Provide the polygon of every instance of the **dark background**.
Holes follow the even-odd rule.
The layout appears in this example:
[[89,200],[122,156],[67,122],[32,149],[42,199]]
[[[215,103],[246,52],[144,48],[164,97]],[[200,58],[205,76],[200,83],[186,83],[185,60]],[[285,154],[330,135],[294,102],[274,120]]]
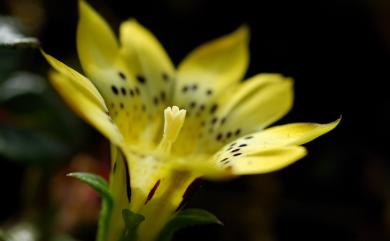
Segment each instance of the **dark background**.
[[[260,72],[276,72],[295,78],[295,105],[289,114],[277,123],[284,123],[304,121],[325,122],[333,121],[341,115],[343,119],[335,130],[308,145],[309,155],[295,164],[281,171],[270,174],[240,178],[226,183],[205,183],[189,203],[189,207],[201,207],[213,212],[225,223],[224,227],[213,226],[201,227],[182,231],[176,236],[177,240],[248,240],[252,241],[275,240],[362,240],[390,240],[390,174],[388,138],[390,134],[389,117],[390,97],[387,83],[390,79],[390,0],[320,0],[216,1],[196,0],[116,1],[90,0],[91,5],[106,18],[116,31],[120,22],[130,17],[134,17],[153,32],[162,43],[176,65],[190,51],[201,43],[232,31],[244,22],[251,27],[251,40],[250,47],[251,61],[247,77]],[[45,51],[68,63],[76,64],[75,35],[77,19],[77,2],[66,0],[50,1],[2,0],[0,5],[5,13],[20,17],[40,40]],[[8,220],[20,211],[20,189],[25,166],[5,159],[1,165],[0,188],[7,192],[6,198],[1,194],[0,222]],[[19,67],[44,75],[48,66],[36,51],[31,51]],[[72,148],[71,153],[88,150],[96,156],[96,138],[104,142],[96,133],[88,129],[85,143]],[[33,2],[35,17],[17,8],[23,2]]]

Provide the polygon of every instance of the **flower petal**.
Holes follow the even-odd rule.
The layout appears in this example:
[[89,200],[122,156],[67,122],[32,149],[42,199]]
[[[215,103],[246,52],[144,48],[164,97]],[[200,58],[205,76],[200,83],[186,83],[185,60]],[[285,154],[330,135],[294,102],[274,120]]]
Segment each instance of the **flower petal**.
[[161,102],[171,101],[168,98],[172,97],[171,88],[173,85],[175,72],[173,64],[165,50],[154,35],[135,20],[131,18],[130,20],[123,22],[120,27],[121,54],[130,71],[137,77],[138,81],[142,82],[152,106],[156,104],[153,101],[156,96],[160,100],[163,92],[165,96]]
[[[341,118],[340,118],[335,121],[326,124],[310,123],[295,123],[283,125],[272,127],[261,132],[257,133],[253,135],[253,140],[247,140],[256,145],[248,145],[248,149],[253,150],[257,149],[261,147],[265,148],[268,147],[280,146],[297,145],[302,145],[309,142],[318,137],[334,129],[340,122]],[[247,137],[243,137],[244,140]]]
[[107,23],[88,4],[80,0],[80,17],[77,35],[77,45],[81,64],[87,75],[95,85],[107,103],[110,113],[123,135],[126,143],[137,144],[144,142],[151,143],[157,142],[161,134],[163,110],[169,100],[171,88],[173,82],[174,68],[168,57],[156,39],[147,31],[134,21],[128,21],[122,24],[120,33],[122,44],[120,48],[114,35]]
[[304,156],[307,151],[298,146],[308,142],[334,129],[340,121],[340,119],[327,124],[305,123],[296,123],[273,127],[262,131],[244,136],[226,145],[219,151],[205,162],[199,159],[189,163],[184,160],[180,160],[175,164],[175,168],[182,170],[190,170],[196,173],[200,176],[205,176],[206,178],[217,179],[229,177],[233,175],[238,175],[260,173],[277,170],[286,166]]
[[245,175],[265,173],[276,171],[281,169],[291,164],[305,156],[307,152],[305,148],[300,146],[288,146],[282,147],[267,148],[253,154],[241,157],[235,157],[220,164],[226,168],[234,175]]
[[121,85],[126,84],[130,84],[129,88],[136,86],[135,90],[139,90],[139,94],[135,95],[140,103],[138,108],[142,111],[133,117],[131,112],[127,118],[127,124],[131,118],[137,122],[131,121],[131,123],[136,125],[132,129],[134,134],[131,139],[137,139],[141,138],[143,141],[155,143],[161,138],[161,130],[163,123],[163,111],[166,106],[170,105],[175,72],[174,67],[169,57],[162,46],[153,34],[141,25],[136,20],[132,19],[121,24],[120,29],[120,39],[121,45],[120,54],[122,66],[125,66],[127,79],[125,84],[121,81]]
[[239,82],[243,77],[247,69],[249,61],[249,52],[248,48],[249,38],[249,30],[247,26],[243,25],[232,33],[209,42],[197,48],[186,57],[179,66],[177,78],[178,83],[175,89],[175,102],[182,107],[189,104],[192,99],[200,100],[213,98],[219,94],[228,86]]
[[206,161],[199,160],[190,162],[178,161],[174,163],[173,167],[179,170],[185,170],[190,171],[196,175],[203,178],[213,180],[218,180],[230,178],[240,175],[245,175],[266,173],[279,170],[293,163],[306,155],[306,148],[299,146],[280,146],[276,147],[272,147],[259,149],[255,152],[248,152],[244,149],[239,151],[235,148],[229,149],[231,151],[224,151],[218,153]]
[[89,81],[89,80],[77,72],[51,56],[42,52],[44,56],[57,72],[49,72],[49,79],[54,87],[64,99],[70,107],[84,119],[91,124],[112,142],[117,145],[120,145],[122,141],[122,136],[117,127],[113,122],[107,112],[107,108],[102,98],[94,86]]
[[108,110],[104,101],[98,90],[95,87],[88,79],[73,69],[67,66],[62,62],[47,54],[43,51],[41,51],[42,54],[51,66],[57,71],[63,75],[68,77],[72,84],[89,99],[97,104],[101,108],[105,111],[109,111]]
[[208,116],[203,116],[205,125],[197,128],[202,130],[203,139],[200,143],[201,146],[206,146],[209,152],[214,152],[230,141],[246,134],[255,132],[263,129],[286,114],[290,110],[293,100],[293,95],[292,80],[284,77],[278,74],[259,74],[241,84],[237,87],[233,87],[225,91],[224,95],[217,99],[213,107],[215,108],[206,114]]
[[266,127],[282,117],[289,111],[292,106],[293,100],[293,83],[292,79],[284,77],[278,74],[259,74],[246,81],[237,89],[231,91],[232,95],[226,95],[219,101],[227,103],[225,105],[221,105],[221,109],[215,113],[221,117],[220,128],[220,132],[233,131],[237,128],[241,128],[242,134],[260,130]]
[[109,26],[101,16],[88,4],[83,0],[79,0],[79,19],[77,31],[77,49],[81,64],[87,76],[93,79],[98,76],[101,68],[105,68],[113,64],[118,56],[119,49],[116,38]]

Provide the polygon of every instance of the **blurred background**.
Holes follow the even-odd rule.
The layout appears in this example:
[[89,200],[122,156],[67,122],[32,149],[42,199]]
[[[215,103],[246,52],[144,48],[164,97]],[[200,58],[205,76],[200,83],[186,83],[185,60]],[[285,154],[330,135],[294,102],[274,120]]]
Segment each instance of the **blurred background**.
[[[343,115],[342,123],[333,131],[308,145],[309,155],[290,167],[274,173],[240,178],[224,183],[204,183],[188,202],[188,207],[206,208],[225,222],[223,227],[213,225],[183,230],[175,235],[175,240],[267,241],[308,240],[340,240],[375,241],[390,240],[390,156],[389,152],[390,120],[390,96],[387,83],[390,79],[390,0],[259,0],[221,1],[201,0],[119,1],[89,0],[88,2],[102,14],[116,31],[121,21],[133,17],[148,28],[158,37],[176,65],[190,51],[201,43],[232,31],[245,22],[251,27],[251,61],[247,77],[262,72],[276,72],[295,78],[295,105],[289,114],[277,123],[308,121],[329,122]],[[23,39],[27,43],[12,47],[0,45],[0,239],[6,231],[18,241],[45,240],[49,241],[94,240],[99,204],[99,198],[89,187],[64,176],[70,171],[87,171],[107,176],[109,158],[107,141],[72,113],[48,84],[46,77],[48,66],[37,50],[27,46],[36,44],[32,39]],[[24,34],[38,38],[44,50],[74,67],[79,67],[75,46],[75,35],[77,20],[77,0],[0,0],[0,36],[4,36],[5,24]]]

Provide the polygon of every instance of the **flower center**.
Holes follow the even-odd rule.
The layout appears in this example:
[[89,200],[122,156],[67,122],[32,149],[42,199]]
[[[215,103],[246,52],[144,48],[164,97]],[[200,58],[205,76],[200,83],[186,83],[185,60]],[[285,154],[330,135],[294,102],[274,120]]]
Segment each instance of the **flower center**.
[[158,147],[158,150],[167,154],[169,154],[171,150],[172,145],[176,140],[183,126],[186,114],[186,110],[184,109],[179,109],[179,107],[175,106],[171,107],[167,107],[164,111],[164,128],[163,135]]

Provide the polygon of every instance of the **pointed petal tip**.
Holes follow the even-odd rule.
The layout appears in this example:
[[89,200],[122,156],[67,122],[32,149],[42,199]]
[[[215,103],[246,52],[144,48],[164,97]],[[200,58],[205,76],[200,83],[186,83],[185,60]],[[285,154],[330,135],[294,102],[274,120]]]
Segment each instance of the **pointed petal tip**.
[[[79,13],[91,10],[93,8],[84,0],[80,0],[78,1]],[[82,14],[79,15],[82,16]]]
[[239,35],[243,36],[243,38],[248,39],[249,39],[250,35],[250,28],[248,24],[244,23],[242,24],[238,27],[236,31]]
[[328,127],[326,128],[327,130],[325,133],[330,131],[334,129],[334,128],[338,126],[342,119],[342,115],[340,115],[339,118],[332,122],[324,124],[321,125],[326,126]]

